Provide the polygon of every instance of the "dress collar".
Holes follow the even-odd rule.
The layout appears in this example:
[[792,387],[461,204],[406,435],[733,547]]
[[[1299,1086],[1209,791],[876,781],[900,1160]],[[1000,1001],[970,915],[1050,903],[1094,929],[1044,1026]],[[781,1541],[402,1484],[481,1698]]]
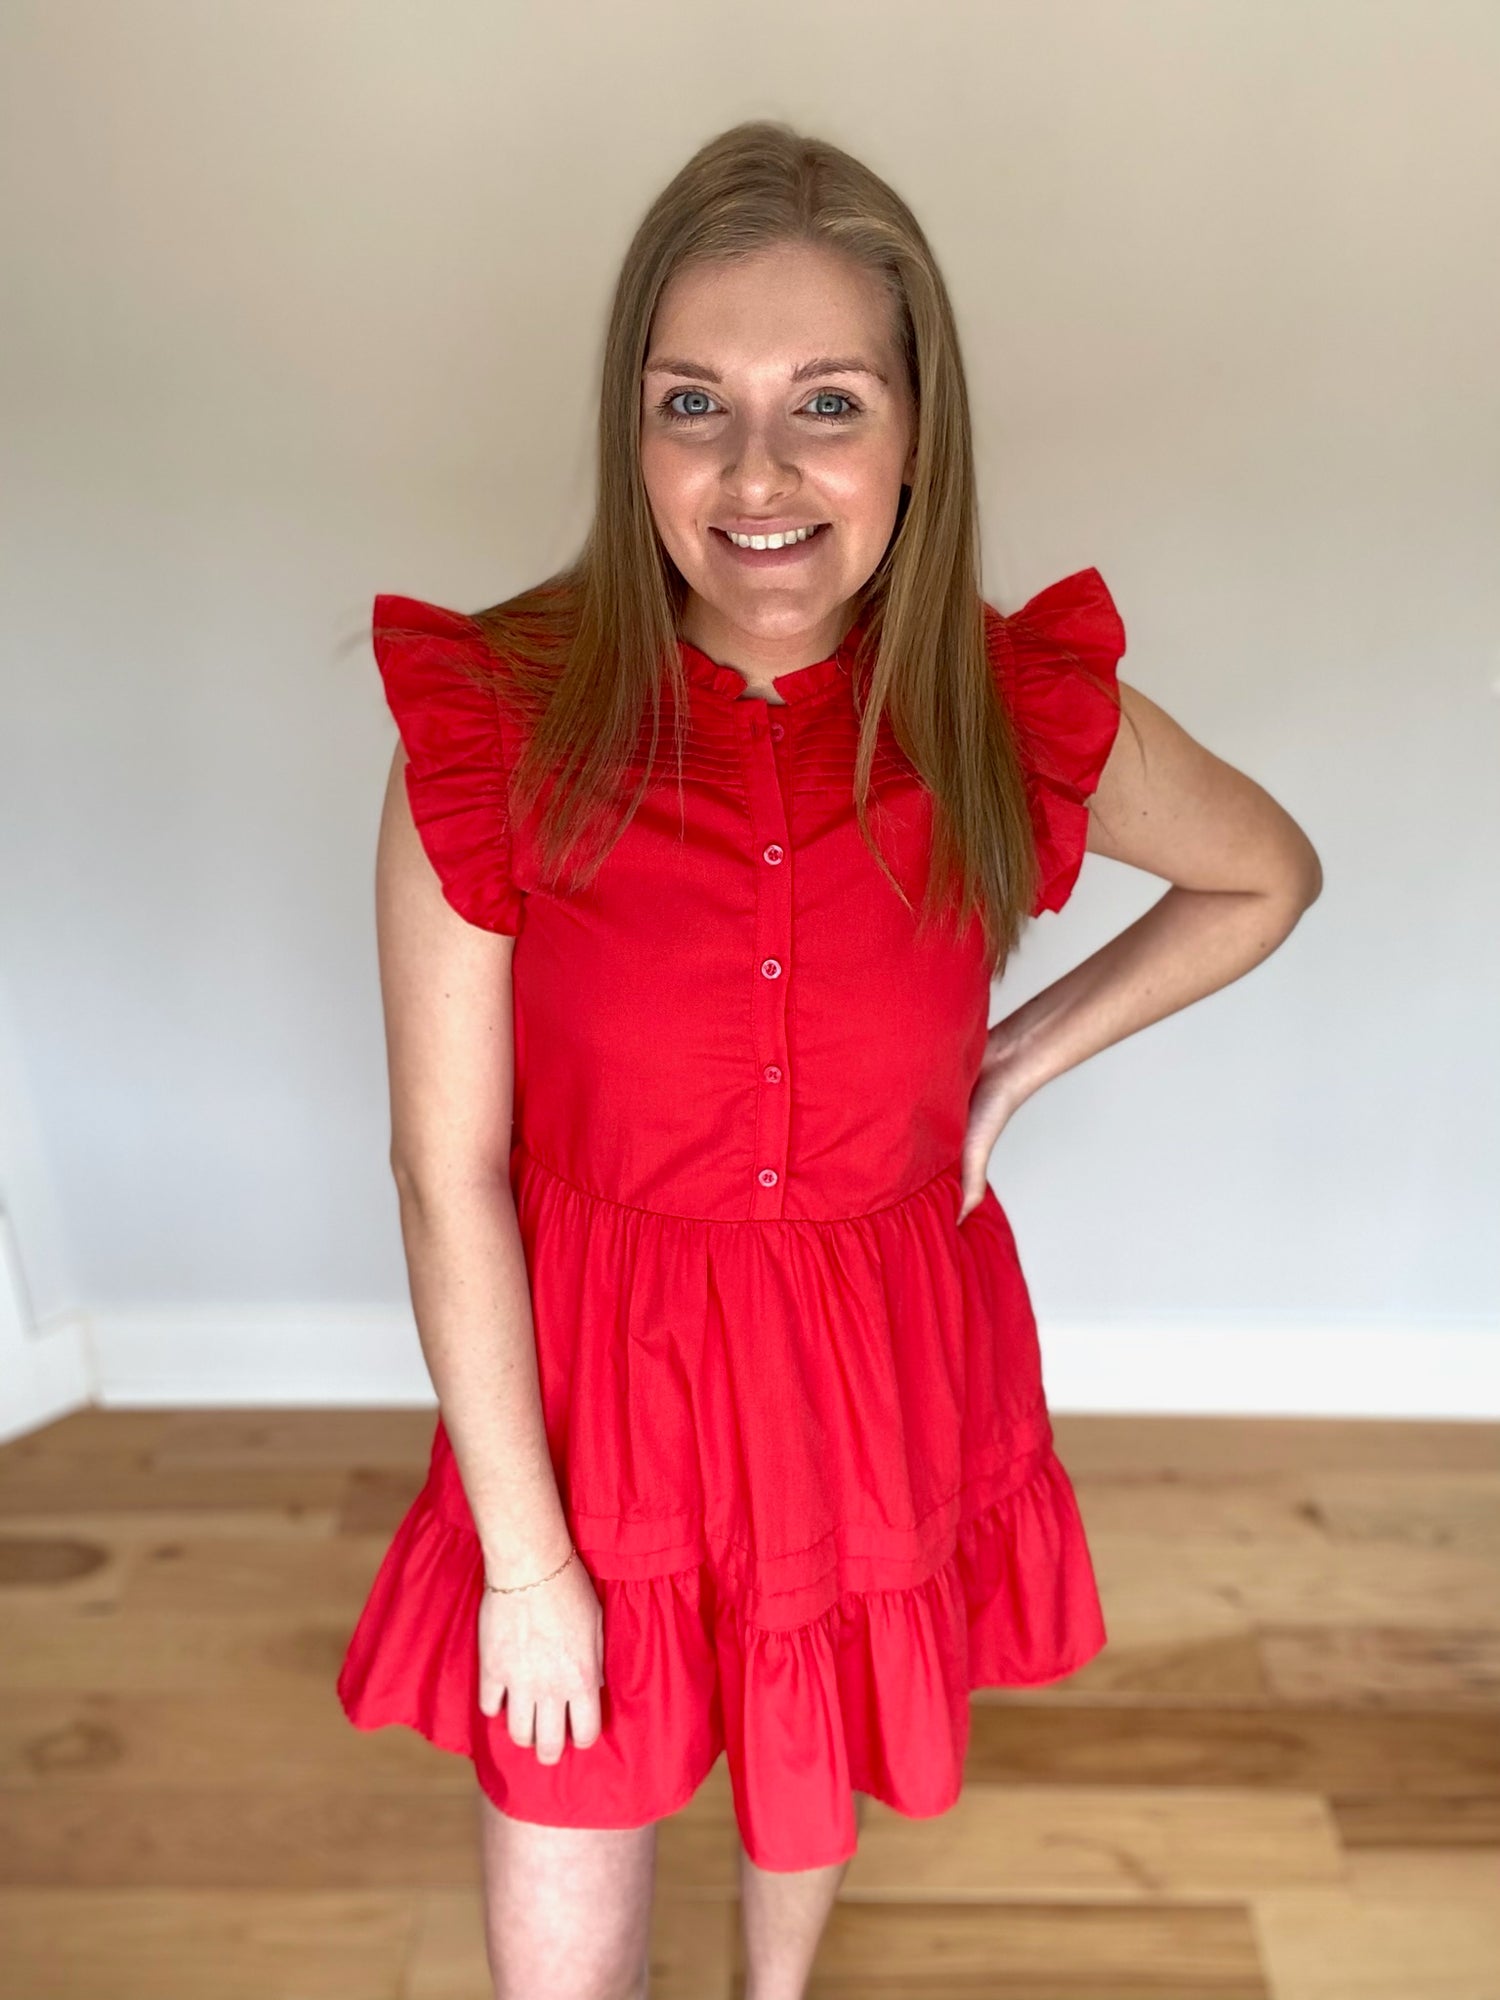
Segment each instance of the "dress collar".
[[[823,660],[777,675],[774,681],[775,693],[788,705],[807,702],[850,683],[855,650],[863,624],[858,617],[833,654]],[[685,677],[692,683],[727,701],[743,700],[771,707],[761,697],[748,695],[744,677],[733,668],[715,661],[692,643],[680,637],[678,643]]]

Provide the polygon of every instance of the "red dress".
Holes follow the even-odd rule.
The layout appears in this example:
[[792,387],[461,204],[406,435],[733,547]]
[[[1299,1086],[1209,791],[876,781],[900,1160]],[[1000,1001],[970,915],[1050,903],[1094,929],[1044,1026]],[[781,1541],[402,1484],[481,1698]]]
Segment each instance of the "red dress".
[[[1037,1685],[1071,1673],[1107,1639],[1076,1496],[1053,1447],[1032,1310],[1009,1223],[992,1187],[960,1226],[962,1140],[990,1012],[979,922],[923,937],[863,843],[854,815],[850,648],[776,679],[785,707],[745,696],[742,676],[681,640],[693,725],[680,798],[667,731],[655,783],[591,887],[561,894],[540,881],[529,823],[508,811],[519,711],[462,676],[458,662],[491,657],[467,616],[402,596],[377,597],[375,654],[406,749],[411,811],[449,902],[474,925],[514,934],[515,1091],[510,1175],[527,1258],[546,1430],[569,1526],[604,1608],[602,1735],[548,1767],[476,1704],[481,1548],[440,1416],[427,1477],[382,1560],[337,1679],[345,1714],[362,1729],[400,1722],[475,1763],[479,1785],[507,1814],[577,1827],[634,1827],[682,1808],[726,1748],[737,1825],[750,1858],[770,1869],[821,1867],[855,1853],[854,1787],[913,1817],[944,1813],[960,1795],[972,1688]],[[1087,811],[1119,719],[1077,663],[1113,684],[1124,628],[1101,575],[1088,568],[1053,584],[1008,618],[985,606],[991,665],[1020,736],[1044,882],[1033,912],[1062,907],[1084,859]],[[920,900],[932,801],[883,722],[876,835],[915,906]]]

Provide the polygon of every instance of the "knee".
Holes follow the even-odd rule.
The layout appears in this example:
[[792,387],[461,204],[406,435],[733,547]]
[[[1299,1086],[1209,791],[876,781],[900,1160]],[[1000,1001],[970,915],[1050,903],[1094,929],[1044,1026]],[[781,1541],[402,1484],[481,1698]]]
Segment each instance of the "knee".
[[[650,1968],[649,1960],[623,1978],[603,1978],[551,1988],[549,1992],[559,2000],[649,2000]],[[492,1986],[493,2000],[534,2000],[536,1988],[524,1982],[519,1986],[512,1977],[495,1976]]]

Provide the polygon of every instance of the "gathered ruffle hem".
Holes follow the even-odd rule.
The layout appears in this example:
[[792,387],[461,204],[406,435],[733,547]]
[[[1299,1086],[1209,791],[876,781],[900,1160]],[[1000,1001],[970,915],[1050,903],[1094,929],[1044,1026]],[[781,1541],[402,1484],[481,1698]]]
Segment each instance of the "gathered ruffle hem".
[[473,1762],[480,1785],[500,1809],[523,1820],[582,1827],[638,1827],[681,1808],[725,1752],[745,1852],[764,1869],[801,1869],[845,1861],[856,1851],[855,1790],[916,1818],[948,1811],[960,1795],[973,1689],[1044,1685],[1080,1668],[1107,1643],[1102,1607],[1074,1489],[1056,1453],[1042,1389],[1035,1323],[1007,1219],[992,1189],[961,1226],[957,1164],[883,1210],[825,1221],[722,1222],[630,1207],[592,1194],[522,1152],[512,1180],[532,1278],[533,1316],[547,1436],[571,1533],[601,1601],[605,1633],[600,1737],[548,1766],[477,1705],[482,1551],[444,1425],[437,1421],[427,1479],[386,1549],[336,1682],[347,1718],[362,1729],[400,1723]]

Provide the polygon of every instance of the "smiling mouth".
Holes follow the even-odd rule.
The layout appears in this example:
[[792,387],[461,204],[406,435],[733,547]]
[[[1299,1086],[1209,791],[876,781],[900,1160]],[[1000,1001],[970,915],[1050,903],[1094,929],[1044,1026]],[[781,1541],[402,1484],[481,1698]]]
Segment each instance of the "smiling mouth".
[[806,527],[763,534],[743,534],[714,527],[711,532],[721,536],[737,548],[744,550],[777,550],[800,545],[815,538],[831,525],[823,521]]

